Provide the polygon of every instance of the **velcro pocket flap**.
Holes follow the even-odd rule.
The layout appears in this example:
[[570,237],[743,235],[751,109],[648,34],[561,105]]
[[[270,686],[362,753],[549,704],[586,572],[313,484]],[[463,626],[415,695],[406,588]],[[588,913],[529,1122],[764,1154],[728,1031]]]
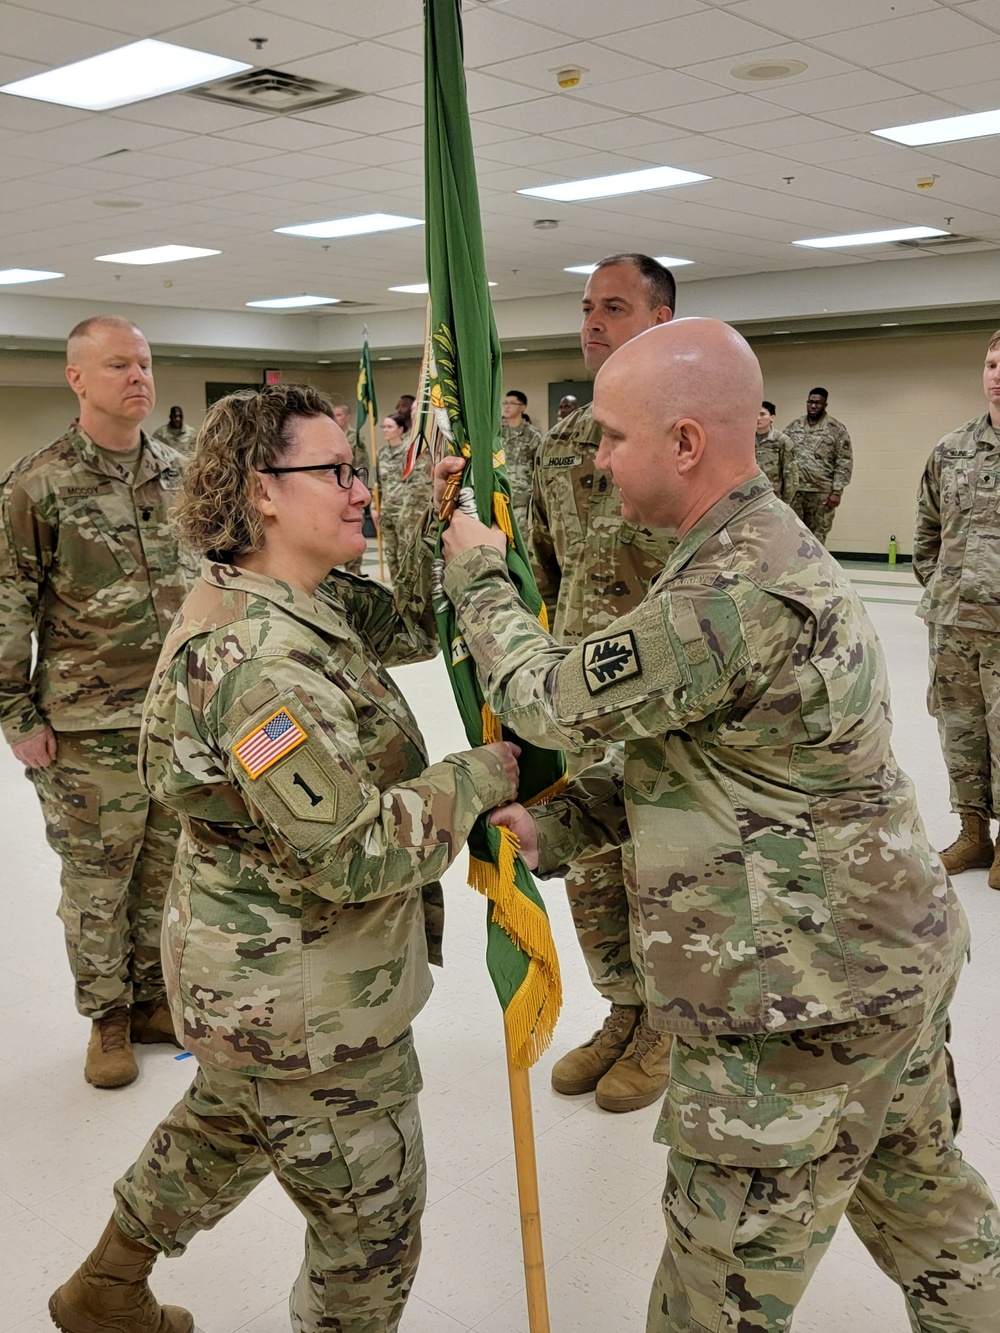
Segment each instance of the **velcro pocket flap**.
[[731,1096],[693,1089],[671,1079],[654,1137],[690,1157],[743,1168],[793,1169],[820,1158],[833,1148],[849,1090],[846,1085],[785,1095],[751,1096]]

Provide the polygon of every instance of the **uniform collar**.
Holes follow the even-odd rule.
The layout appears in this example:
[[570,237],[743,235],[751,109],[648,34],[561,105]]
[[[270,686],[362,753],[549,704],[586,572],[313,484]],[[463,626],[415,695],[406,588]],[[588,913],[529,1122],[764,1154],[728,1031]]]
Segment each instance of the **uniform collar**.
[[664,575],[672,576],[688,564],[702,546],[740,515],[767,503],[774,498],[773,486],[759,470],[756,475],[727,494],[706,512],[681,540],[664,569]]
[[976,424],[973,434],[974,441],[978,444],[983,443],[989,446],[1000,447],[1000,428],[993,427],[988,410]]
[[200,573],[202,579],[214,588],[261,598],[277,606],[287,614],[319,629],[327,635],[344,638],[346,626],[337,615],[333,606],[286,583],[253,571],[242,569],[230,564],[213,561],[207,558],[202,561]]
[[[114,451],[102,449],[77,425],[73,425],[68,432],[66,438],[85,464],[93,471],[116,480],[132,484],[133,478],[130,472],[114,460]],[[179,475],[180,470],[171,456],[172,450],[147,435],[144,431],[140,431],[141,450],[134,484],[138,486],[163,474],[170,476]]]

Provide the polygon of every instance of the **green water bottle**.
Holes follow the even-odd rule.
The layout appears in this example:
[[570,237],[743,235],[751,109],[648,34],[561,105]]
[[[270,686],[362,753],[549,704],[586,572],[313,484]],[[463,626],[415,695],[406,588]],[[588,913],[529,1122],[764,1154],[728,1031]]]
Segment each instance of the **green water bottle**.
[[895,534],[890,534],[888,549],[888,562],[889,566],[895,566],[897,562],[897,542]]

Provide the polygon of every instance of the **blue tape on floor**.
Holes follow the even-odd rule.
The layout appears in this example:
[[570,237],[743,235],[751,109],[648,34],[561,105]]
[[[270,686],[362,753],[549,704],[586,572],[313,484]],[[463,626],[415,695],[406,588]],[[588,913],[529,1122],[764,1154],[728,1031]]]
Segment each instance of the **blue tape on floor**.
[[175,1061],[179,1061],[188,1058],[192,1058],[192,1053],[186,1051],[174,1057]]

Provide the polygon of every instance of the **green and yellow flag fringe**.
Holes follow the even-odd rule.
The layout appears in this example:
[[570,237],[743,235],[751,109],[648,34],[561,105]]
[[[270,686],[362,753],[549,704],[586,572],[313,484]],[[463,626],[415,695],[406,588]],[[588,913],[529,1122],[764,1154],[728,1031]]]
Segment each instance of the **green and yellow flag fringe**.
[[[460,0],[425,0],[425,140],[426,250],[430,316],[427,354],[431,406],[450,450],[468,458],[463,483],[473,488],[478,515],[485,524],[495,521],[508,537],[507,569],[527,607],[545,623],[545,610],[532,573],[526,549],[511,512],[510,490],[500,438],[501,352],[487,281],[478,193],[464,75]],[[508,830],[493,828],[483,817],[470,835],[470,884],[490,899],[487,932],[487,965],[502,1007],[512,1061],[520,1068],[530,1067],[549,1044],[562,1002],[558,960],[544,904],[518,852],[518,841]],[[565,762],[560,752],[539,749],[506,732],[484,701],[471,660],[449,604],[440,598],[434,610],[455,697],[471,744],[485,744],[507,737],[521,745],[519,799],[528,804],[552,797],[565,782]]]

